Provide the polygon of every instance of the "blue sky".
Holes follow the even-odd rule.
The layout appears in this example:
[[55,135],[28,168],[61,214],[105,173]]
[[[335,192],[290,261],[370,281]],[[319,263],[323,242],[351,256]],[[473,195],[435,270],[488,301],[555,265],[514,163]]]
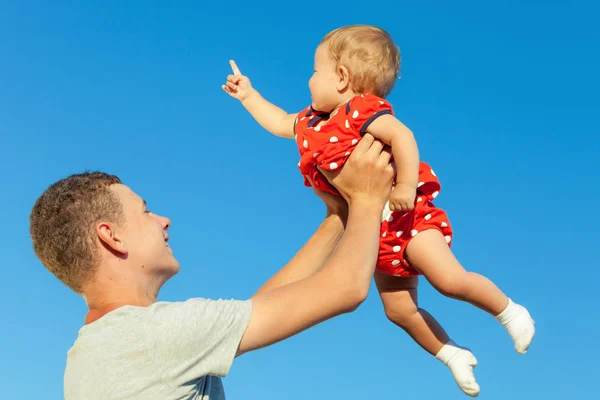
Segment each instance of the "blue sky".
[[[442,297],[422,280],[420,302],[445,326],[453,339],[475,351],[482,399],[589,398],[597,391],[598,283],[600,278],[597,243],[600,149],[598,110],[599,77],[597,5],[580,1],[482,1],[361,2],[350,0],[337,4],[245,2],[150,2],[146,1],[22,2],[0,0],[0,178],[2,183],[0,243],[4,266],[0,288],[0,377],[2,398],[61,398],[65,356],[86,314],[85,303],[46,271],[32,252],[27,222],[33,202],[49,184],[69,174],[91,168],[116,174],[147,200],[151,209],[172,219],[171,243],[183,271],[165,286],[160,300],[181,300],[193,297],[247,298],[299,248],[317,226],[325,212],[321,203],[301,182],[294,143],[265,133],[220,87],[229,71],[228,60],[233,57],[263,95],[291,112],[304,108],[310,100],[307,82],[312,72],[313,52],[321,37],[335,27],[357,23],[376,24],[388,30],[402,49],[402,78],[389,98],[398,117],[415,132],[423,159],[432,165],[444,186],[437,203],[448,211],[455,230],[453,250],[466,267],[490,277],[516,301],[527,305],[537,323],[537,336],[527,356],[517,355],[506,332],[489,316],[471,306]],[[228,399],[324,399],[357,398],[464,399],[447,370],[386,320],[375,289],[356,313],[327,322],[285,342],[239,358],[225,381]]]

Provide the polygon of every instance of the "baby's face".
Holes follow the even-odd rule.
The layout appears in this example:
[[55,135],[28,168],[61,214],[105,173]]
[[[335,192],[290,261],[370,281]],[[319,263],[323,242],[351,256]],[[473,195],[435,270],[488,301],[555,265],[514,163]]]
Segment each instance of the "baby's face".
[[309,86],[312,98],[312,105],[313,109],[323,112],[330,112],[340,104],[340,95],[337,89],[337,85],[339,76],[336,70],[336,64],[329,54],[326,46],[319,46],[316,51],[314,65],[314,73],[309,82]]

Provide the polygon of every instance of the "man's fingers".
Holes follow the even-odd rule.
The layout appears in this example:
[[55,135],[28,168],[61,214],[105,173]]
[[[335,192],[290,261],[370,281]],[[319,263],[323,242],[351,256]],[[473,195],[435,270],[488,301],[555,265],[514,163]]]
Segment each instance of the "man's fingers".
[[371,156],[375,159],[377,159],[380,155],[381,154],[384,147],[384,145],[381,141],[377,140],[374,140],[370,147],[366,152],[366,154]]
[[360,154],[364,153],[368,150],[375,139],[373,136],[367,133],[363,137],[356,146],[354,150],[353,149],[353,154],[355,153]]
[[227,85],[229,89],[233,91],[233,90],[237,90],[237,85],[236,85],[231,82],[227,82]]
[[234,60],[230,60],[230,65],[235,76],[236,75],[242,75],[241,72],[238,67]]
[[392,156],[392,152],[391,147],[386,145],[387,146],[384,146],[378,158],[378,161],[384,164],[389,164]]
[[227,79],[228,81],[233,83],[238,84],[241,78],[241,76],[239,75],[228,75]]

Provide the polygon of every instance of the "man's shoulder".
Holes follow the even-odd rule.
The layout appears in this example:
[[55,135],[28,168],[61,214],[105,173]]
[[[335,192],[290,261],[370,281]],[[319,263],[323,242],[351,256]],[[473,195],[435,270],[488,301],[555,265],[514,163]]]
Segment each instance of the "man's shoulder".
[[[109,313],[98,320],[82,328],[74,344],[68,353],[65,374],[65,393],[71,393],[66,398],[89,398],[81,395],[91,395],[93,389],[109,396],[102,398],[139,398],[140,393],[150,394],[193,391],[202,390],[212,394],[211,398],[221,399],[222,385],[217,376],[225,376],[229,369],[241,336],[249,320],[251,311],[251,301],[194,298],[183,301],[157,302],[147,307],[124,306]],[[107,388],[124,393],[124,397],[113,397],[100,389]],[[203,388],[189,386],[193,381]]]

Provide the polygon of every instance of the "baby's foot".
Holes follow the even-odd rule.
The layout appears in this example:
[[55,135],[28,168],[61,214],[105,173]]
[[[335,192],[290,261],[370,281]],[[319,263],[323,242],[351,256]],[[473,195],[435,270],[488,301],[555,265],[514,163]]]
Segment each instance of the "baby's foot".
[[445,344],[435,357],[449,367],[458,386],[464,393],[472,397],[479,396],[480,388],[476,381],[473,370],[477,364],[477,360],[470,350],[459,346],[451,340],[447,344]]
[[496,318],[507,330],[513,340],[516,351],[521,354],[525,354],[527,351],[532,341],[535,334],[535,322],[531,317],[526,308],[513,302],[509,298],[509,303],[505,310],[500,314]]

